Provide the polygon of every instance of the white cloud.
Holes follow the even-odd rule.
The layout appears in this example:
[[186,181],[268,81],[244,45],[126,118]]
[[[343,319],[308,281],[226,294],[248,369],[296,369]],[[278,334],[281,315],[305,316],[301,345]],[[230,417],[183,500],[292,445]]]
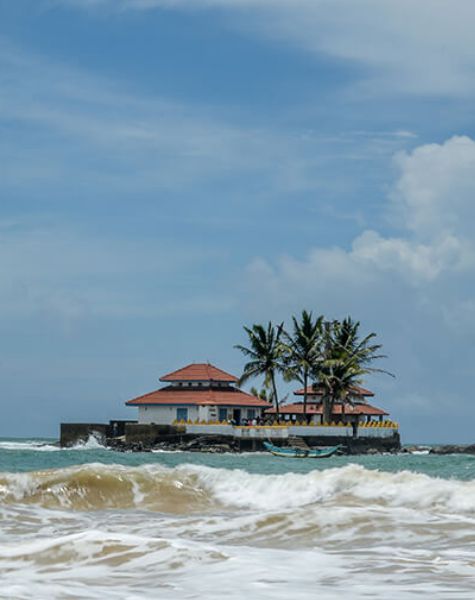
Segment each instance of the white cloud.
[[471,260],[473,249],[471,245],[458,239],[454,236],[446,235],[438,237],[430,244],[423,244],[399,238],[385,238],[373,231],[365,231],[362,235],[355,239],[350,255],[355,263],[383,271],[394,271],[415,284],[419,284],[436,278],[445,271],[464,268],[466,262]]
[[219,9],[222,14],[230,13],[230,20],[233,24],[261,36],[288,42],[311,53],[323,54],[349,61],[368,69],[362,77],[366,89],[374,93],[393,91],[420,94],[440,94],[445,96],[472,94],[475,90],[473,71],[475,67],[475,50],[472,24],[475,19],[475,5],[472,0],[454,0],[450,2],[439,0],[357,0],[250,0],[88,0],[57,0],[57,3],[84,7],[107,7],[114,10],[144,10],[161,9],[189,11]]
[[443,439],[459,436],[468,441],[471,434],[469,427],[456,421],[459,417],[448,417],[445,424],[441,424],[440,415],[452,411],[473,420],[474,412],[469,402],[474,356],[473,346],[475,306],[475,246],[473,238],[473,207],[475,171],[472,166],[475,143],[469,138],[455,137],[441,144],[421,145],[412,152],[397,157],[398,177],[387,201],[389,214],[399,213],[399,236],[394,236],[367,230],[357,236],[348,249],[336,245],[332,248],[314,247],[302,258],[284,256],[274,262],[258,257],[248,265],[245,295],[250,320],[282,320],[306,307],[329,317],[341,318],[349,313],[362,322],[365,331],[376,331],[390,359],[384,365],[397,374],[396,381],[376,382],[375,389],[380,395],[378,401],[401,420],[405,439],[419,440],[423,429],[426,440]]
[[396,156],[395,162],[401,174],[393,193],[393,200],[396,211],[402,216],[404,226],[418,236],[427,240],[444,232],[451,232],[468,237],[472,235],[475,216],[475,142],[467,136],[455,136],[441,144],[427,144],[419,147],[409,153],[401,153]]
[[381,273],[388,273],[413,286],[420,287],[449,273],[473,272],[475,265],[475,249],[472,237],[475,212],[475,142],[467,137],[454,137],[441,144],[430,144],[419,146],[410,153],[400,154],[396,157],[399,177],[390,196],[390,214],[398,214],[405,236],[386,237],[376,231],[366,230],[355,238],[349,251],[339,247],[312,249],[305,260],[301,261],[284,256],[275,267],[259,259],[249,268],[252,273],[258,272],[261,283],[267,280],[274,294],[279,290],[302,290],[309,286],[319,289],[340,281],[353,290],[363,288],[369,281],[376,282]]
[[[14,135],[5,134],[0,141],[0,159],[4,168],[3,183],[17,185],[18,181],[43,180],[51,182],[75,178],[80,167],[84,170],[82,180],[95,184],[95,194],[99,186],[130,191],[165,189],[184,189],[234,174],[258,174],[267,179],[269,189],[298,189],[307,187],[310,171],[304,142],[290,135],[237,124],[213,116],[212,111],[159,96],[149,96],[131,93],[123,85],[19,51],[0,38],[0,120],[16,126]],[[18,132],[23,127],[28,130],[28,144],[24,144]]]

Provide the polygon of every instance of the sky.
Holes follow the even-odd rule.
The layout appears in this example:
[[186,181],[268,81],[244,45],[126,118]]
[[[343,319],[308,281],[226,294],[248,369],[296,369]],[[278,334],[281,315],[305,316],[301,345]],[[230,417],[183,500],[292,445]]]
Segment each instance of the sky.
[[[136,416],[124,401],[157,388],[159,376],[191,362],[210,362],[239,376],[245,359],[233,346],[246,342],[242,326],[270,320],[280,322],[306,309],[333,319],[350,315],[361,323],[361,333],[376,332],[388,358],[379,364],[397,376],[371,375],[364,384],[376,393],[374,404],[386,408],[400,425],[403,442],[474,442],[475,282],[475,46],[473,36],[475,2],[468,0],[146,0],[0,0],[0,372],[1,436],[58,436],[60,421],[99,422]],[[280,382],[280,392],[290,402],[294,386]]]

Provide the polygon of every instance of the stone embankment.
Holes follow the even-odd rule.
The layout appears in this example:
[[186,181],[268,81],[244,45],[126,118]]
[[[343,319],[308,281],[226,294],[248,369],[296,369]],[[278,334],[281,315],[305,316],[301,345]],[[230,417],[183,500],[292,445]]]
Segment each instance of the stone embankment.
[[214,453],[221,453],[240,452],[239,444],[228,437],[220,436],[202,436],[187,440],[186,436],[180,436],[177,440],[158,441],[153,443],[149,443],[141,441],[131,442],[127,442],[123,439],[113,439],[107,440],[107,446],[117,451],[128,452],[148,452],[160,450],[169,451],[203,452]]
[[475,443],[470,445],[445,445],[435,446],[430,449],[429,453],[432,454],[444,455],[449,454],[475,454]]
[[[205,436],[202,435],[193,437],[185,435],[179,436],[169,436],[169,440],[144,441],[140,440],[131,442],[121,438],[107,440],[106,445],[116,451],[125,452],[179,451],[189,452],[224,453],[239,453],[245,451],[265,451],[264,447],[260,441],[258,447],[242,446],[242,441],[234,440],[228,436],[213,435]],[[387,453],[397,454],[399,450],[397,448],[389,449],[378,449],[374,447],[363,445],[356,445],[350,440],[343,444],[337,454],[344,455],[360,455],[365,454],[370,455],[389,454]],[[282,444],[281,440],[272,440],[276,444]],[[284,446],[291,445],[284,442]]]
[[[60,447],[68,447],[85,443],[92,437],[99,443],[118,451],[142,452],[156,450],[202,452],[214,453],[260,451],[265,450],[263,442],[267,439],[276,445],[292,445],[292,440],[276,435],[282,433],[278,427],[274,438],[271,431],[268,438],[243,437],[226,434],[188,433],[184,426],[176,425],[139,424],[135,422],[119,421],[112,421],[108,424],[66,423],[61,424]],[[310,447],[316,447],[341,445],[341,453],[350,455],[365,454],[393,453],[400,450],[400,439],[397,431],[391,437],[375,438],[336,436],[305,436],[305,443]]]
[[438,445],[434,446],[418,445],[404,446],[401,451],[402,453],[421,454],[448,455],[451,454],[475,454],[475,444],[465,445],[447,444],[445,445]]

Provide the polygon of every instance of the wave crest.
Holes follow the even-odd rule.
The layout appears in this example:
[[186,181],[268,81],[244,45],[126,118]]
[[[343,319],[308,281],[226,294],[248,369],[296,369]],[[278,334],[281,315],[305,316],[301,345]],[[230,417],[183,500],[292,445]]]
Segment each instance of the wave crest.
[[395,473],[370,470],[354,464],[343,467],[310,472],[306,474],[289,473],[278,475],[251,474],[241,470],[231,470],[192,465],[184,465],[174,468],[152,465],[133,467],[118,465],[88,464],[68,468],[28,473],[0,474],[0,502],[35,504],[48,508],[68,508],[83,510],[140,508],[178,514],[202,511],[216,507],[229,510],[244,509],[267,511],[282,511],[307,506],[336,503],[340,504],[389,506],[470,513],[475,512],[475,483],[434,478],[422,474],[405,471]]

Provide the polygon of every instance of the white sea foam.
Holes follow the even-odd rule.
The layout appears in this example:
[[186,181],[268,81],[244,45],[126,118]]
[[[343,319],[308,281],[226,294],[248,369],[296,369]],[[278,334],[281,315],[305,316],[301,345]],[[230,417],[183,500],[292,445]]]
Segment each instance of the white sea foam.
[[0,441],[0,450],[19,451],[38,451],[43,452],[58,451],[60,450],[59,446],[53,445],[40,440],[23,440],[21,441]]
[[384,597],[406,600],[426,598],[471,600],[474,571],[468,551],[449,552],[381,544],[369,547],[325,550],[319,548],[293,549],[221,544],[218,538],[195,541],[188,538],[169,537],[112,532],[102,528],[92,528],[85,531],[57,535],[34,541],[21,541],[0,547],[1,599],[25,600],[35,598],[128,599],[133,600],[157,598],[172,599],[222,598],[223,594],[231,600],[240,600],[244,597],[282,600],[290,595],[297,600],[319,597],[324,599]]
[[251,597],[260,600],[307,599],[315,596],[325,600],[382,598],[409,600],[472,600],[475,581],[475,482],[443,480],[409,472],[391,473],[370,470],[354,465],[304,474],[254,475],[246,472],[189,465],[172,468],[155,465],[132,467],[117,465],[89,464],[41,472],[17,474],[0,474],[0,600],[79,598],[86,600],[221,599],[224,593],[229,600]]
[[73,450],[105,450],[107,449],[103,444],[100,438],[91,433],[86,441],[81,441],[74,445],[68,448],[62,448],[58,445],[51,444],[41,440],[27,440],[29,439],[12,441],[6,440],[0,441],[0,450],[17,451],[46,452],[51,452]]
[[475,481],[446,480],[408,471],[393,473],[367,469],[361,466],[352,464],[342,467],[310,472],[305,474],[289,473],[274,475],[251,474],[241,470],[218,469],[195,465],[183,465],[173,469],[151,464],[137,467],[88,463],[84,465],[33,473],[0,473],[0,501],[23,501],[53,507],[65,506],[81,510],[107,507],[136,508],[175,512],[186,512],[218,505],[227,510],[241,509],[271,511],[281,511],[325,504],[348,503],[360,506],[389,506],[425,510],[432,512],[455,512],[471,515],[475,514]]
[[370,502],[416,508],[434,508],[471,513],[475,512],[475,481],[464,482],[456,480],[446,480],[408,471],[402,471],[395,473],[366,469],[360,465],[351,464],[344,467],[311,472],[306,474],[290,473],[279,475],[269,475],[251,474],[241,470],[227,470],[191,465],[182,466],[177,469],[188,473],[192,472],[196,474],[200,483],[212,492],[213,496],[224,504],[245,508],[272,510],[291,508],[338,499],[347,496],[366,503]]
[[73,446],[66,449],[70,450],[107,450],[102,441],[98,436],[92,433],[86,441],[80,441]]

